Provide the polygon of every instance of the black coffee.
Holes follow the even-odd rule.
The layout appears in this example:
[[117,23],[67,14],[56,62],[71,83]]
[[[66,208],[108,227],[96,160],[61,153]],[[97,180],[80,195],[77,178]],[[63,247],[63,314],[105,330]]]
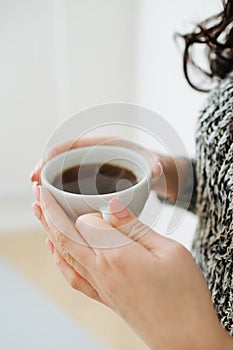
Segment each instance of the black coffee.
[[78,194],[90,195],[103,194],[111,193],[121,191],[131,187],[137,183],[137,178],[133,172],[125,168],[107,163],[102,165],[98,164],[86,164],[79,166],[75,166],[66,170],[62,172],[63,173],[55,178],[53,185],[56,187],[64,191],[73,193]]

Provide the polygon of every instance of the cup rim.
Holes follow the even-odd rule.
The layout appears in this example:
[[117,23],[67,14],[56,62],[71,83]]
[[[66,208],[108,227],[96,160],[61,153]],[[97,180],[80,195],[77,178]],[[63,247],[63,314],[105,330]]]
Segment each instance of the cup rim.
[[[133,150],[121,146],[101,145],[94,145],[90,146],[81,147],[62,152],[57,155],[49,160],[42,168],[41,173],[41,182],[45,187],[50,188],[54,191],[58,193],[63,194],[72,198],[79,198],[83,197],[94,198],[98,197],[105,198],[111,197],[114,195],[118,196],[119,192],[122,195],[127,192],[133,189],[137,189],[140,186],[146,181],[150,184],[152,173],[152,171],[148,161],[144,157]],[[47,180],[46,173],[47,169],[51,166],[51,163],[57,161],[58,158],[63,158],[65,153],[77,153],[84,152],[91,149],[96,147],[100,148],[117,149],[127,151],[128,155],[130,153],[135,155],[142,160],[147,168],[147,171],[141,179],[135,184],[133,186],[121,191],[117,191],[109,193],[103,194],[82,194],[74,193],[62,190],[58,188],[52,184]]]

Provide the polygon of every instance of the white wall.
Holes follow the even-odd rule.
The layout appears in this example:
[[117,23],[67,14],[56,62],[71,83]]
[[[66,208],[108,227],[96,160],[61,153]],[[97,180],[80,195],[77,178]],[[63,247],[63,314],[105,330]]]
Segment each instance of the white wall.
[[0,90],[1,102],[0,106],[1,126],[0,133],[1,151],[1,172],[0,195],[6,197],[15,195],[20,196],[24,194],[31,167],[40,154],[42,141],[44,142],[52,130],[56,113],[54,75],[52,61],[51,34],[51,3],[44,1],[16,1],[0,0],[0,38],[1,44],[0,67]]
[[173,1],[151,0],[141,0],[139,3],[139,9],[140,19],[138,24],[137,69],[137,80],[135,98],[137,102],[151,108],[167,120],[176,130],[182,138],[187,147],[188,151],[192,154],[194,153],[194,129],[198,111],[206,94],[198,93],[189,87],[184,78],[182,68],[182,54],[178,49],[173,37],[175,32],[185,33],[192,28],[191,24],[199,21],[218,11],[221,3],[217,0],[177,0]]
[[[97,104],[114,101],[133,102],[153,109],[171,123],[184,141],[190,154],[194,155],[194,128],[198,109],[201,105],[204,97],[190,89],[184,80],[181,68],[181,56],[176,48],[172,36],[175,30],[185,29],[184,21],[198,20],[214,12],[220,5],[218,0],[173,1],[151,0],[26,0],[0,0],[0,38],[1,44],[0,67],[0,94],[1,98],[0,111],[1,120],[0,137],[1,172],[0,193],[0,204],[3,208],[1,222],[5,228],[17,224],[27,222],[32,225],[29,205],[32,199],[29,178],[30,171],[41,154],[51,133],[59,124],[78,110]],[[12,220],[12,211],[19,216],[17,220]],[[19,211],[26,205],[24,214]]]
[[[118,100],[126,101],[130,100],[133,92],[133,84],[135,73],[135,45],[137,37],[137,13],[134,1],[126,0],[100,0],[96,1],[92,0],[78,1],[59,1],[60,6],[54,0],[55,30],[54,37],[58,38],[56,47],[58,51],[56,52],[58,85],[60,86],[60,96],[64,102],[64,112],[61,119],[74,113],[78,110],[93,105]],[[59,58],[63,56],[63,61]]]
[[[174,33],[177,32],[185,33],[193,29],[192,24],[200,21],[221,10],[221,3],[217,0],[187,0],[171,0],[167,1],[157,0],[139,0],[138,5],[139,20],[138,25],[137,58],[135,101],[140,104],[152,109],[168,121],[178,134],[185,144],[188,153],[192,158],[195,154],[195,138],[194,133],[197,116],[206,95],[201,93],[196,92],[189,86],[184,78],[182,67],[182,54],[178,49],[174,41]],[[183,243],[186,247],[190,248],[196,224],[196,217],[190,213],[183,213],[178,210],[177,215],[179,223],[177,229],[173,232],[171,236]],[[174,208],[167,205],[154,229],[164,234],[167,230],[167,224],[172,216]],[[151,198],[147,213],[143,213],[147,222],[153,214],[153,205],[155,209],[159,206],[155,198]],[[148,147],[152,146],[152,139],[149,138],[144,140]]]
[[[48,139],[54,129],[63,121],[78,110],[93,105],[116,100],[127,101],[131,99],[133,81],[135,72],[134,65],[135,56],[134,47],[136,38],[135,29],[137,13],[133,2],[129,0],[85,0],[79,1],[67,0],[0,0],[0,38],[1,44],[0,67],[0,94],[1,98],[0,111],[1,120],[0,137],[1,176],[0,187],[1,225],[5,228],[27,223],[32,224],[30,211],[31,193],[31,186],[29,182],[29,175],[36,162],[39,158]],[[18,219],[12,220],[12,210]],[[22,212],[24,205],[26,212]]]

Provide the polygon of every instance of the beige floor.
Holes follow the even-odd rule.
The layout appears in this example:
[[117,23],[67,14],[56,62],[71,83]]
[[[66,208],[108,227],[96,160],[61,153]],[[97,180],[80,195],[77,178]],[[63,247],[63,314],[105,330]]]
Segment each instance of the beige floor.
[[0,234],[0,254],[12,265],[25,276],[44,293],[50,297],[54,301],[71,317],[76,320],[110,349],[115,350],[144,350],[148,349],[142,342],[121,319],[110,310],[96,302],[93,301],[79,293],[71,289],[57,270],[50,255],[47,251],[44,242],[46,237],[44,232],[28,232],[20,234],[12,232],[9,234]]

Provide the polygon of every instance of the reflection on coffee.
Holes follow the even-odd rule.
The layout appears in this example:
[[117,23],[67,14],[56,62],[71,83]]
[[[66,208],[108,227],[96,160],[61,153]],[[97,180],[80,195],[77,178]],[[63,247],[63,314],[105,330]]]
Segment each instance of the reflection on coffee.
[[131,187],[137,183],[137,177],[132,171],[122,167],[107,163],[102,165],[98,164],[85,164],[72,167],[63,171],[54,181],[53,185],[59,189],[76,194],[91,195],[112,193],[121,191]]

